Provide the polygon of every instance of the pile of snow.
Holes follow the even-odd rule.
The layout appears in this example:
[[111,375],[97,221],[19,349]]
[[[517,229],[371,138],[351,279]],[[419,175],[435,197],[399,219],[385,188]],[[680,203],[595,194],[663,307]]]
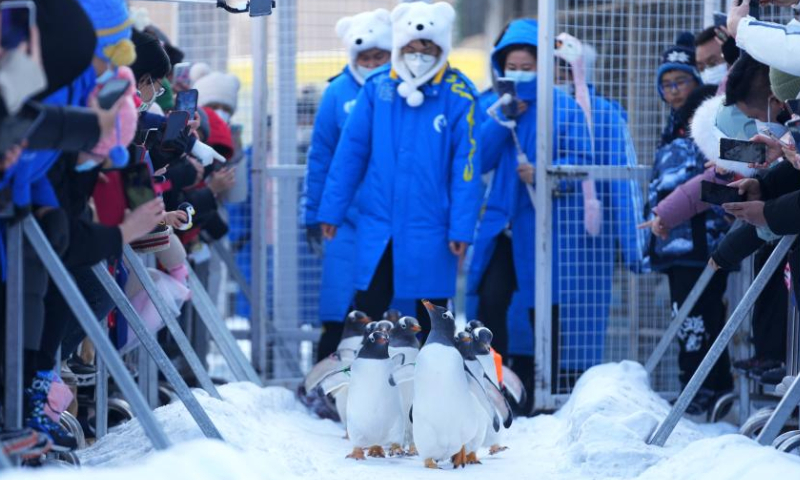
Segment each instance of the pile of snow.
[[[800,458],[777,452],[738,435],[728,435],[732,427],[698,425],[683,419],[665,448],[647,446],[645,440],[669,410],[669,405],[649,388],[646,371],[634,362],[601,365],[586,372],[578,383],[570,400],[557,414],[516,420],[503,439],[510,449],[493,457],[482,457],[483,465],[459,470],[459,478],[485,480],[487,474],[513,479],[530,477],[567,480],[610,479],[666,480],[687,479],[732,480],[777,478],[800,478]],[[219,389],[225,401],[220,402],[198,391],[197,396],[229,444],[206,440],[183,407],[177,403],[155,411],[169,438],[178,445],[165,452],[154,453],[136,420],[118,428],[97,444],[79,454],[85,469],[75,472],[59,470],[12,472],[1,480],[130,480],[152,480],[186,478],[194,480],[319,479],[375,480],[382,477],[396,479],[439,478],[443,473],[424,469],[420,458],[369,459],[361,463],[343,458],[352,450],[340,425],[312,417],[285,388],[260,388],[247,384],[230,384]]]

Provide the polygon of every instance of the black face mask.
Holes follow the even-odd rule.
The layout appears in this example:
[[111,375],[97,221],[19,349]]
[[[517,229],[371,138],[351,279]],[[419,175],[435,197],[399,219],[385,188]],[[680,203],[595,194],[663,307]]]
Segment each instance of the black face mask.
[[791,120],[791,114],[785,109],[784,109],[776,116],[776,121],[784,125]]

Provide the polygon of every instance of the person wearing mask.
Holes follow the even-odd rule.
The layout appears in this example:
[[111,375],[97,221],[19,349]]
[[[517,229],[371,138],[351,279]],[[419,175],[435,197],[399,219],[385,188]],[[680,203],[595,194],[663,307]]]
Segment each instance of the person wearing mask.
[[696,64],[704,85],[717,85],[722,87],[727,74],[729,65],[723,52],[723,48],[735,47],[735,41],[720,27],[708,27],[698,34],[695,38],[695,44]]
[[[469,79],[448,64],[455,13],[449,3],[401,3],[392,11],[392,64],[375,71],[365,83],[344,127],[327,177],[317,218],[327,239],[335,238],[357,193],[359,214],[356,239],[357,250],[354,306],[373,318],[380,318],[394,297],[424,299],[443,306],[454,295],[458,264],[472,238],[481,200],[478,128],[477,94]],[[426,310],[419,301],[415,312],[425,331],[429,331],[430,321]]]
[[356,204],[350,205],[335,238],[329,241],[323,240],[317,215],[331,164],[346,121],[367,78],[378,68],[390,61],[392,46],[391,13],[384,9],[377,9],[341,19],[337,22],[336,32],[346,48],[349,61],[340,74],[332,78],[322,97],[314,124],[308,156],[302,201],[303,220],[311,250],[322,258],[322,273],[320,289],[319,314],[323,332],[318,345],[317,358],[321,360],[334,352],[342,334],[344,320],[352,304],[355,291],[356,230],[358,211]]
[[[506,356],[508,352],[508,323],[516,323],[517,319],[506,320],[512,298],[517,291],[517,303],[523,306],[523,321],[534,324],[535,256],[535,212],[528,186],[534,184],[534,167],[536,163],[536,147],[537,55],[538,23],[530,18],[512,21],[494,48],[491,58],[495,76],[512,79],[516,86],[516,131],[521,147],[532,163],[518,164],[517,151],[510,130],[493,119],[486,119],[480,129],[480,154],[481,174],[493,173],[483,215],[476,232],[468,276],[467,293],[477,296],[477,317],[494,333],[493,348],[501,355]],[[591,161],[591,143],[586,121],[580,108],[570,96],[558,89],[554,89],[554,156],[553,165],[589,165]],[[580,182],[567,181],[558,188],[563,194],[554,203],[554,219],[564,214],[567,208],[581,216],[569,222],[570,237],[553,232],[554,252],[566,252],[572,239],[587,236]],[[532,357],[515,357],[513,366],[528,389],[532,383]],[[557,255],[553,268],[553,322],[558,323],[560,294],[557,273],[561,265],[561,255]],[[484,101],[490,105],[499,98],[495,92]]]
[[[776,23],[759,21],[749,15],[751,0],[742,0],[741,4],[732,1],[728,17],[727,29],[735,39],[738,47],[745,51],[758,61],[792,75],[800,75],[800,64],[797,60],[797,55],[800,50],[800,21],[793,19],[785,26]],[[789,7],[798,4],[797,0],[765,0],[758,2],[762,5],[772,4],[778,6]]]

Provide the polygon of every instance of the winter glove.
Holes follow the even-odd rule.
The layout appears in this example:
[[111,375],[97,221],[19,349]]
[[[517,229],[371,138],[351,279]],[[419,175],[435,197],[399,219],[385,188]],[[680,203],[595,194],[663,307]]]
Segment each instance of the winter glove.
[[322,257],[324,252],[324,246],[323,242],[321,226],[318,224],[310,226],[306,227],[306,237],[310,250],[319,257]]
[[216,160],[224,163],[227,159],[218,153],[211,147],[198,140],[195,143],[191,150],[191,155],[200,160],[203,166],[208,166],[212,164],[214,160]]
[[594,237],[598,236],[601,230],[602,222],[602,204],[597,198],[594,181],[588,180],[582,182],[582,186],[584,201],[584,226],[586,231],[589,236]]

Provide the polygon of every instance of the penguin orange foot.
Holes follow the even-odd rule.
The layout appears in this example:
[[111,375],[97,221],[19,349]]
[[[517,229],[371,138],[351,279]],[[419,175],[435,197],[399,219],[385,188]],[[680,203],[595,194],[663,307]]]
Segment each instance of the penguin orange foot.
[[503,451],[508,450],[508,447],[504,446],[496,445],[492,445],[489,450],[489,455],[494,455]]
[[389,454],[391,456],[403,456],[405,453],[401,445],[395,443],[391,445],[391,446]]
[[418,455],[418,452],[416,446],[413,444],[411,444],[406,452],[406,456],[410,456],[409,457]]
[[466,456],[467,458],[465,446],[462,446],[461,450],[450,458],[453,464],[453,468],[456,469],[460,467],[465,469],[466,463]]
[[477,457],[477,456],[476,452],[470,452],[466,457],[466,462],[469,466],[470,465],[482,464]]
[[425,468],[432,469],[440,469],[440,468],[436,462],[431,458],[429,458],[424,461]]
[[360,460],[366,460],[363,449],[359,447],[354,447],[353,451],[348,455],[347,454],[346,458],[351,459],[353,459],[357,461]]
[[386,456],[384,451],[382,447],[380,446],[373,446],[368,449],[368,453],[366,454],[370,457],[377,458],[385,458]]

